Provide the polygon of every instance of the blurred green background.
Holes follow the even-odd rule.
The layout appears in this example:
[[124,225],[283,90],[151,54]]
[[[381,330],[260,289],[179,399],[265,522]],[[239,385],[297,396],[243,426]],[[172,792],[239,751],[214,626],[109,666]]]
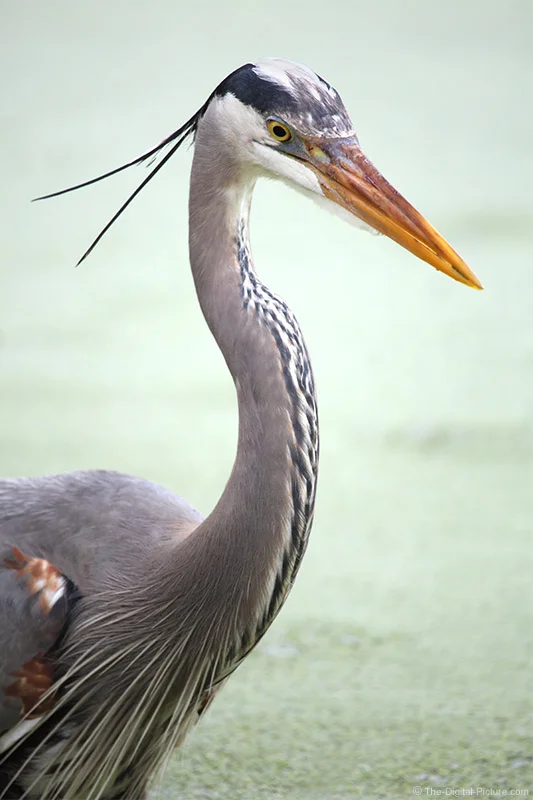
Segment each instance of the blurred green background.
[[168,771],[158,797],[324,800],[411,796],[416,784],[424,795],[447,788],[524,789],[533,787],[532,614],[533,441],[532,172],[533,5],[525,0],[449,0],[260,4],[237,2],[90,2],[1,0],[1,66],[2,256],[0,276],[0,473],[14,476],[101,466],[136,473],[170,486],[207,514],[222,489],[235,453],[236,411],[232,383],[199,313],[187,262],[186,213],[190,151],[177,154],[78,271],[71,268],[92,238],[144,173],[143,167],[71,196],[31,206],[28,199],[105,171],[152,146],[191,115],[225,74],[246,61],[272,54],[306,62],[339,88],[367,153],[393,184],[447,237],[483,281],[486,291],[478,294],[436,273],[392,243],[354,230],[278,184],[260,184],[254,202],[252,230],[255,259],[262,277],[288,300],[300,319],[314,363],[321,411],[322,457],[315,527],[297,585],[270,633],[236,674]]

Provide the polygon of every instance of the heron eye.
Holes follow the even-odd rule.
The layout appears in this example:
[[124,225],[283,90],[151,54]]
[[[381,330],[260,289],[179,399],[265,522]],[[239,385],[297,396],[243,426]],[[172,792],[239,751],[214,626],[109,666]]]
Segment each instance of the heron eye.
[[276,141],[281,142],[288,142],[291,138],[291,133],[287,126],[277,120],[270,119],[267,123],[268,129],[271,135]]

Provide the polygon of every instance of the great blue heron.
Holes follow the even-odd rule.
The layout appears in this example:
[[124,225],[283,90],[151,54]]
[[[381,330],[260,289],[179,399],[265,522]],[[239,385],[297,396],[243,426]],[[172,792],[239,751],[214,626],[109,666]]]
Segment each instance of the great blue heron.
[[195,137],[189,204],[190,260],[201,309],[234,379],[238,399],[239,425],[237,454],[229,480],[215,508],[205,519],[179,496],[147,481],[115,472],[95,471],[0,481],[0,617],[2,633],[0,663],[1,797],[58,800],[134,800],[145,797],[149,778],[183,739],[227,679],[263,635],[287,598],[305,551],[313,516],[318,460],[318,422],[312,368],[298,323],[286,304],[260,281],[253,267],[248,235],[248,222],[252,192],[258,176],[276,177],[388,236],[430,264],[466,285],[481,288],[476,276],[425,219],[387,183],[362,152],[338,91],[307,67],[279,59],[265,59],[233,71],[186,124],[151,151],[102,177],[158,154],[166,145],[171,148],[112,221],[190,133]]

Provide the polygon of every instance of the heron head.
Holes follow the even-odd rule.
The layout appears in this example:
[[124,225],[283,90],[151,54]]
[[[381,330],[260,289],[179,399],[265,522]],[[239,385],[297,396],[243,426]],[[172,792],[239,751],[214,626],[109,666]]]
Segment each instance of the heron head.
[[226,77],[193,116],[156,146],[134,159],[95,178],[36,199],[54,197],[100,181],[138,164],[162,157],[95,238],[78,263],[84,260],[133,200],[190,135],[196,136],[196,157],[200,162],[207,149],[210,161],[215,158],[218,179],[223,181],[224,173],[234,182],[236,169],[242,171],[245,180],[252,180],[260,174],[282,179],[350,220],[386,235],[420,258],[457,281],[478,289],[482,288],[476,276],[443,238],[407,200],[395,190],[366,157],[361,149],[351,121],[338,92],[326,81],[304,65],[276,58],[266,58],[254,63],[245,64]]
[[475,288],[482,288],[476,276],[437,231],[388,182],[364,155],[350,119],[339,94],[331,85],[304,65],[275,58],[268,58],[244,66],[229,75],[215,90],[202,110],[199,120],[199,133],[204,124],[216,126],[218,140],[225,144],[225,158],[242,167],[270,177],[279,178],[324,202],[343,216],[386,235],[423,260],[458,281]]

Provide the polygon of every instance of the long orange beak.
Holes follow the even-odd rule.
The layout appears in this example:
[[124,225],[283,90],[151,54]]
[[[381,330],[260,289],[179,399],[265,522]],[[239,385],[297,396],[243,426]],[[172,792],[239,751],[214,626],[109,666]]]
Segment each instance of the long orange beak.
[[309,138],[306,143],[309,164],[316,174],[325,196],[346,209],[376,230],[386,235],[412,253],[457,281],[477,289],[483,288],[476,276],[444,239],[408,201],[394,189],[365,156],[355,138],[337,140]]

